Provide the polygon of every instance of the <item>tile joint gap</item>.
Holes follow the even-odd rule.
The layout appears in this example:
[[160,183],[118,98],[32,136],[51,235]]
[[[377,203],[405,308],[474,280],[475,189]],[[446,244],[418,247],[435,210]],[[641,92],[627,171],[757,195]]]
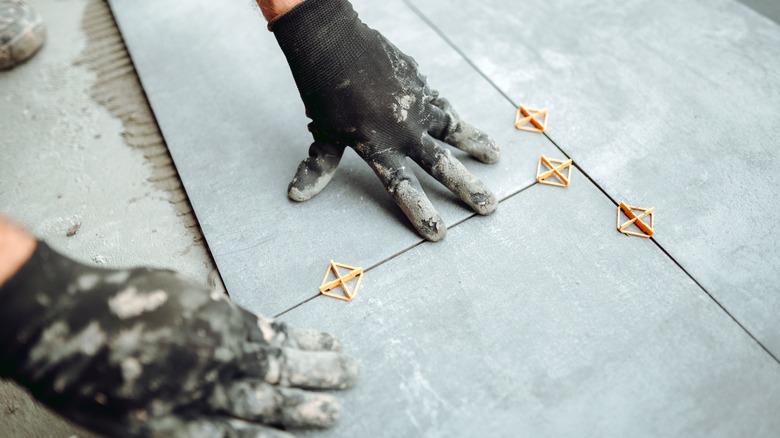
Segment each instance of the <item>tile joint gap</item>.
[[321,295],[317,294],[306,299],[273,316],[274,319],[278,318],[294,310],[315,299]]
[[469,57],[446,36],[442,30],[438,28],[435,24],[416,7],[412,4],[410,0],[403,0],[404,3],[424,22],[437,34],[457,53],[481,76],[499,93],[514,106],[518,107],[509,96],[501,89],[480,69],[473,63]]
[[[427,242],[426,240],[421,240],[416,243],[370,266],[363,271],[368,272],[398,257]],[[276,315],[272,318],[278,318],[298,308],[320,296],[320,294],[317,294],[289,307]],[[499,204],[521,193],[531,187],[538,183],[534,182],[533,183],[522,188],[508,195],[499,201]],[[448,226],[448,231],[464,223],[478,214],[473,213],[449,227]]]

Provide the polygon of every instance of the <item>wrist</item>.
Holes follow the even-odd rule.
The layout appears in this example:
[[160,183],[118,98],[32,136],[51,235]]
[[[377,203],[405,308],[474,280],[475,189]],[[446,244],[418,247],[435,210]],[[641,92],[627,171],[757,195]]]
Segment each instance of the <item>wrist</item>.
[[277,19],[291,10],[298,5],[304,2],[306,0],[257,0],[257,3],[264,17],[269,22],[269,29]]
[[3,359],[0,369],[0,374],[19,380],[20,366],[27,360],[30,345],[41,335],[40,330],[51,323],[54,319],[64,317],[63,309],[73,304],[72,284],[77,276],[90,269],[50,249],[44,241],[37,241],[33,252],[26,261],[0,288],[0,355]]
[[0,287],[13,277],[30,258],[36,249],[37,241],[31,234],[19,226],[0,216]]
[[313,93],[330,82],[338,75],[352,66],[368,47],[377,34],[360,20],[349,1],[345,0],[306,0],[279,18],[275,23],[272,29],[282,50],[286,57],[299,90],[304,98],[306,94]]

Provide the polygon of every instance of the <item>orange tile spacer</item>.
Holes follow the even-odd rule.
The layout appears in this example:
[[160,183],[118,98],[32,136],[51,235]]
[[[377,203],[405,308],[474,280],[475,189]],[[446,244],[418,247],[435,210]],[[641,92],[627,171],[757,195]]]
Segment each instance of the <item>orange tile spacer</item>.
[[[319,289],[322,295],[346,301],[351,301],[357,295],[363,276],[363,269],[337,263],[331,261],[322,283]],[[357,277],[358,281],[352,290],[347,283]],[[338,268],[348,269],[349,271],[345,276],[340,273]],[[339,294],[331,292],[340,287],[343,289],[343,294]],[[332,272],[336,276],[336,280],[328,281],[328,278]]]
[[[571,168],[573,161],[572,159],[566,160],[562,160],[550,159],[543,155],[542,155],[539,161],[537,169],[537,176],[536,178],[539,183],[561,187],[566,187],[569,185],[571,176]],[[555,176],[561,181],[559,182],[550,181],[547,179],[553,176]],[[542,172],[541,167],[543,163],[549,170]],[[563,173],[564,170],[568,170],[565,176]]]
[[[624,234],[646,238],[651,238],[654,234],[654,208],[644,208],[626,205],[625,203],[621,202],[617,212],[617,227],[618,231]],[[625,230],[633,224],[637,226],[643,233],[632,232]],[[629,220],[621,224],[621,211]],[[649,225],[641,220],[645,217],[649,217],[651,221]],[[642,212],[638,217],[634,212]]]
[[[546,108],[541,109],[531,108],[520,105],[516,114],[515,125],[516,129],[540,133],[544,132],[546,130],[548,119],[548,109]],[[543,121],[540,122],[537,118],[539,116],[543,116]],[[529,123],[534,126],[528,126]]]

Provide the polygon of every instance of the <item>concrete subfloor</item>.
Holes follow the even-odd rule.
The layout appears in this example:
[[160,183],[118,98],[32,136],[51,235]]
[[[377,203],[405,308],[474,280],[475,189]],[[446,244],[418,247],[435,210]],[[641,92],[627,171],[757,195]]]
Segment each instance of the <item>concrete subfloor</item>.
[[[620,296],[598,298],[617,301],[625,324],[614,323],[610,314],[598,314],[600,301],[576,300],[576,307],[559,314],[552,302],[564,306],[572,301],[557,293],[551,301],[531,295],[522,320],[504,308],[488,320],[489,308],[471,309],[463,323],[436,325],[430,314],[447,317],[447,305],[434,305],[435,296],[418,295],[410,301],[406,297],[431,287],[428,279],[399,265],[379,266],[366,281],[365,300],[348,309],[340,303],[318,299],[285,315],[289,321],[330,330],[345,337],[368,371],[363,390],[352,390],[345,399],[349,412],[335,434],[358,436],[373,432],[374,426],[399,405],[387,402],[392,396],[402,399],[404,421],[386,430],[435,435],[449,426],[451,434],[482,425],[462,423],[448,416],[472,393],[484,399],[488,413],[504,413],[506,424],[523,420],[529,434],[582,432],[583,425],[561,419],[580,418],[594,400],[572,398],[571,389],[582,385],[609,396],[599,406],[623,414],[622,421],[641,417],[639,410],[652,406],[672,418],[661,432],[675,431],[687,436],[701,434],[770,436],[771,430],[750,427],[770,427],[771,421],[750,422],[753,414],[768,408],[763,420],[772,417],[777,366],[686,277],[673,275],[674,266],[665,266],[662,254],[650,252],[638,242],[630,242],[649,260],[663,266],[651,280],[676,291],[673,299],[654,293],[642,298],[652,305],[657,297],[658,310],[647,314],[634,313],[621,299],[630,300],[634,289],[623,284]],[[179,270],[212,285],[221,284],[159,132],[104,1],[96,0],[31,0],[49,22],[49,43],[33,61],[10,72],[0,73],[0,115],[4,128],[0,143],[0,209],[27,224],[57,248],[89,263],[119,266],[150,264]],[[520,367],[520,376],[544,376],[496,387],[497,381],[476,380],[460,387],[430,378],[452,364],[423,361],[440,339],[432,334],[414,340],[407,350],[392,321],[400,315],[404,330],[415,329],[412,320],[429,324],[426,334],[484,325],[500,331],[501,323],[527,325],[528,335],[514,341],[530,359]],[[3,383],[0,387],[0,424],[9,436],[89,436],[40,408],[13,384]],[[572,316],[596,337],[604,335],[592,321],[592,315],[619,337],[623,326],[639,325],[640,329],[623,333],[620,343],[627,349],[599,353],[613,358],[604,369],[587,371],[593,353],[568,331],[540,343],[565,315]],[[488,235],[497,254],[507,249],[500,237],[507,215],[490,218],[479,225],[473,219],[454,228],[449,243],[478,252],[472,236]],[[655,420],[646,417],[634,424],[621,424],[609,416],[587,425],[592,435],[648,434]],[[438,280],[449,291],[472,292],[465,288],[477,279],[500,290],[510,286],[473,273],[465,278],[444,276]],[[503,348],[484,336],[481,343],[447,347],[455,351],[475,349],[480,355]],[[580,215],[560,223],[562,232],[569,232],[584,223],[596,226],[601,221]],[[404,255],[408,257],[442,257],[441,248],[422,245]],[[361,412],[366,403],[362,391],[390,391],[387,398]],[[369,328],[387,337],[373,349],[361,347]],[[583,184],[574,191],[598,200],[599,194],[581,174],[574,177]],[[522,200],[535,200],[546,187],[535,186],[522,193]],[[389,208],[375,190],[368,194],[373,209]],[[653,364],[651,374],[638,377],[635,360]],[[527,406],[526,417],[513,416],[501,406]],[[405,236],[412,232],[394,216],[387,222]],[[579,281],[574,275],[547,272],[556,282]],[[743,374],[757,379],[722,381],[722,373]],[[691,411],[706,427],[689,431]],[[528,216],[523,220],[552,226],[556,220]],[[563,254],[568,247],[560,242],[548,248],[554,254]],[[344,177],[338,192],[363,176]],[[471,296],[456,293],[453,299],[461,301],[466,310]],[[695,313],[695,323],[685,323],[686,315],[677,306]],[[306,148],[299,148],[288,156],[293,165]],[[718,399],[744,401],[732,410]],[[481,363],[501,375],[500,363]],[[686,403],[673,405],[666,396],[682,397]],[[541,388],[527,385],[552,380],[552,386]],[[274,181],[273,190],[283,189],[288,180]],[[352,321],[373,321],[360,331]],[[365,363],[366,357],[385,358],[382,363]],[[603,282],[594,277],[589,289],[596,290]],[[398,359],[410,366],[400,370],[392,365]],[[713,367],[732,361],[745,367]],[[529,252],[543,261],[551,253]],[[760,0],[744,1],[761,11]],[[546,239],[526,241],[544,247]],[[723,420],[711,422],[706,410]],[[517,210],[505,203],[499,212]],[[388,375],[402,382],[389,386]],[[573,360],[561,363],[561,358],[573,353]],[[664,363],[662,359],[676,357],[680,362]],[[609,280],[619,283],[620,275],[609,275]],[[567,205],[565,199],[556,199],[555,205]],[[450,202],[442,195],[436,205]],[[463,213],[452,207],[452,218]],[[238,177],[231,182],[243,190]],[[660,385],[670,375],[680,376]],[[513,358],[505,353],[498,362]],[[381,299],[375,293],[389,290]],[[762,396],[751,399],[750,390]],[[209,223],[212,231],[221,224]],[[569,193],[551,192],[559,197]]]

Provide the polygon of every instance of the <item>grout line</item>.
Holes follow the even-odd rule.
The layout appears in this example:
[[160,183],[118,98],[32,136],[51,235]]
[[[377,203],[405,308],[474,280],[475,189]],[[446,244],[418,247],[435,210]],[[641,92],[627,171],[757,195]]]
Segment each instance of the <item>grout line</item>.
[[274,316],[272,317],[275,319],[280,317],[298,308],[311,301],[312,301],[320,296],[320,294],[317,294],[300,302],[281,312]]
[[[421,240],[416,243],[372,265],[364,270],[364,272],[368,272],[378,267],[395,259],[419,246],[429,242],[425,240]],[[315,299],[321,295],[317,294],[300,302],[281,312],[273,317],[276,318],[282,316]],[[500,204],[518,195],[528,189],[536,185],[536,180],[534,182],[506,196],[497,202]],[[448,230],[452,230],[477,215],[476,213],[473,213],[448,227]]]
[[455,45],[453,41],[448,38],[443,31],[439,28],[431,21],[417,8],[412,4],[410,0],[402,0],[409,8],[437,34],[455,51],[481,76],[500,94],[516,108],[519,106],[515,103],[509,95],[508,95],[500,88],[475,64],[471,60],[460,48]]
[[[649,239],[690,279],[720,308],[761,348],[776,362],[780,365],[780,358],[774,354],[759,340],[717,299],[662,246],[655,238]],[[402,0],[407,6],[451,47],[455,51],[481,76],[500,94],[515,108],[519,105],[492,81],[469,57],[446,36],[444,32],[408,0]],[[619,205],[612,196],[575,162],[572,164],[617,207]],[[541,133],[562,153],[569,159],[573,158],[569,154],[550,137],[547,132]]]
[[773,353],[744,326],[736,317],[697,280],[658,242],[653,238],[649,239],[673,262],[702,290],[714,301],[716,305],[722,309],[730,318],[776,362],[780,364],[780,358]]

